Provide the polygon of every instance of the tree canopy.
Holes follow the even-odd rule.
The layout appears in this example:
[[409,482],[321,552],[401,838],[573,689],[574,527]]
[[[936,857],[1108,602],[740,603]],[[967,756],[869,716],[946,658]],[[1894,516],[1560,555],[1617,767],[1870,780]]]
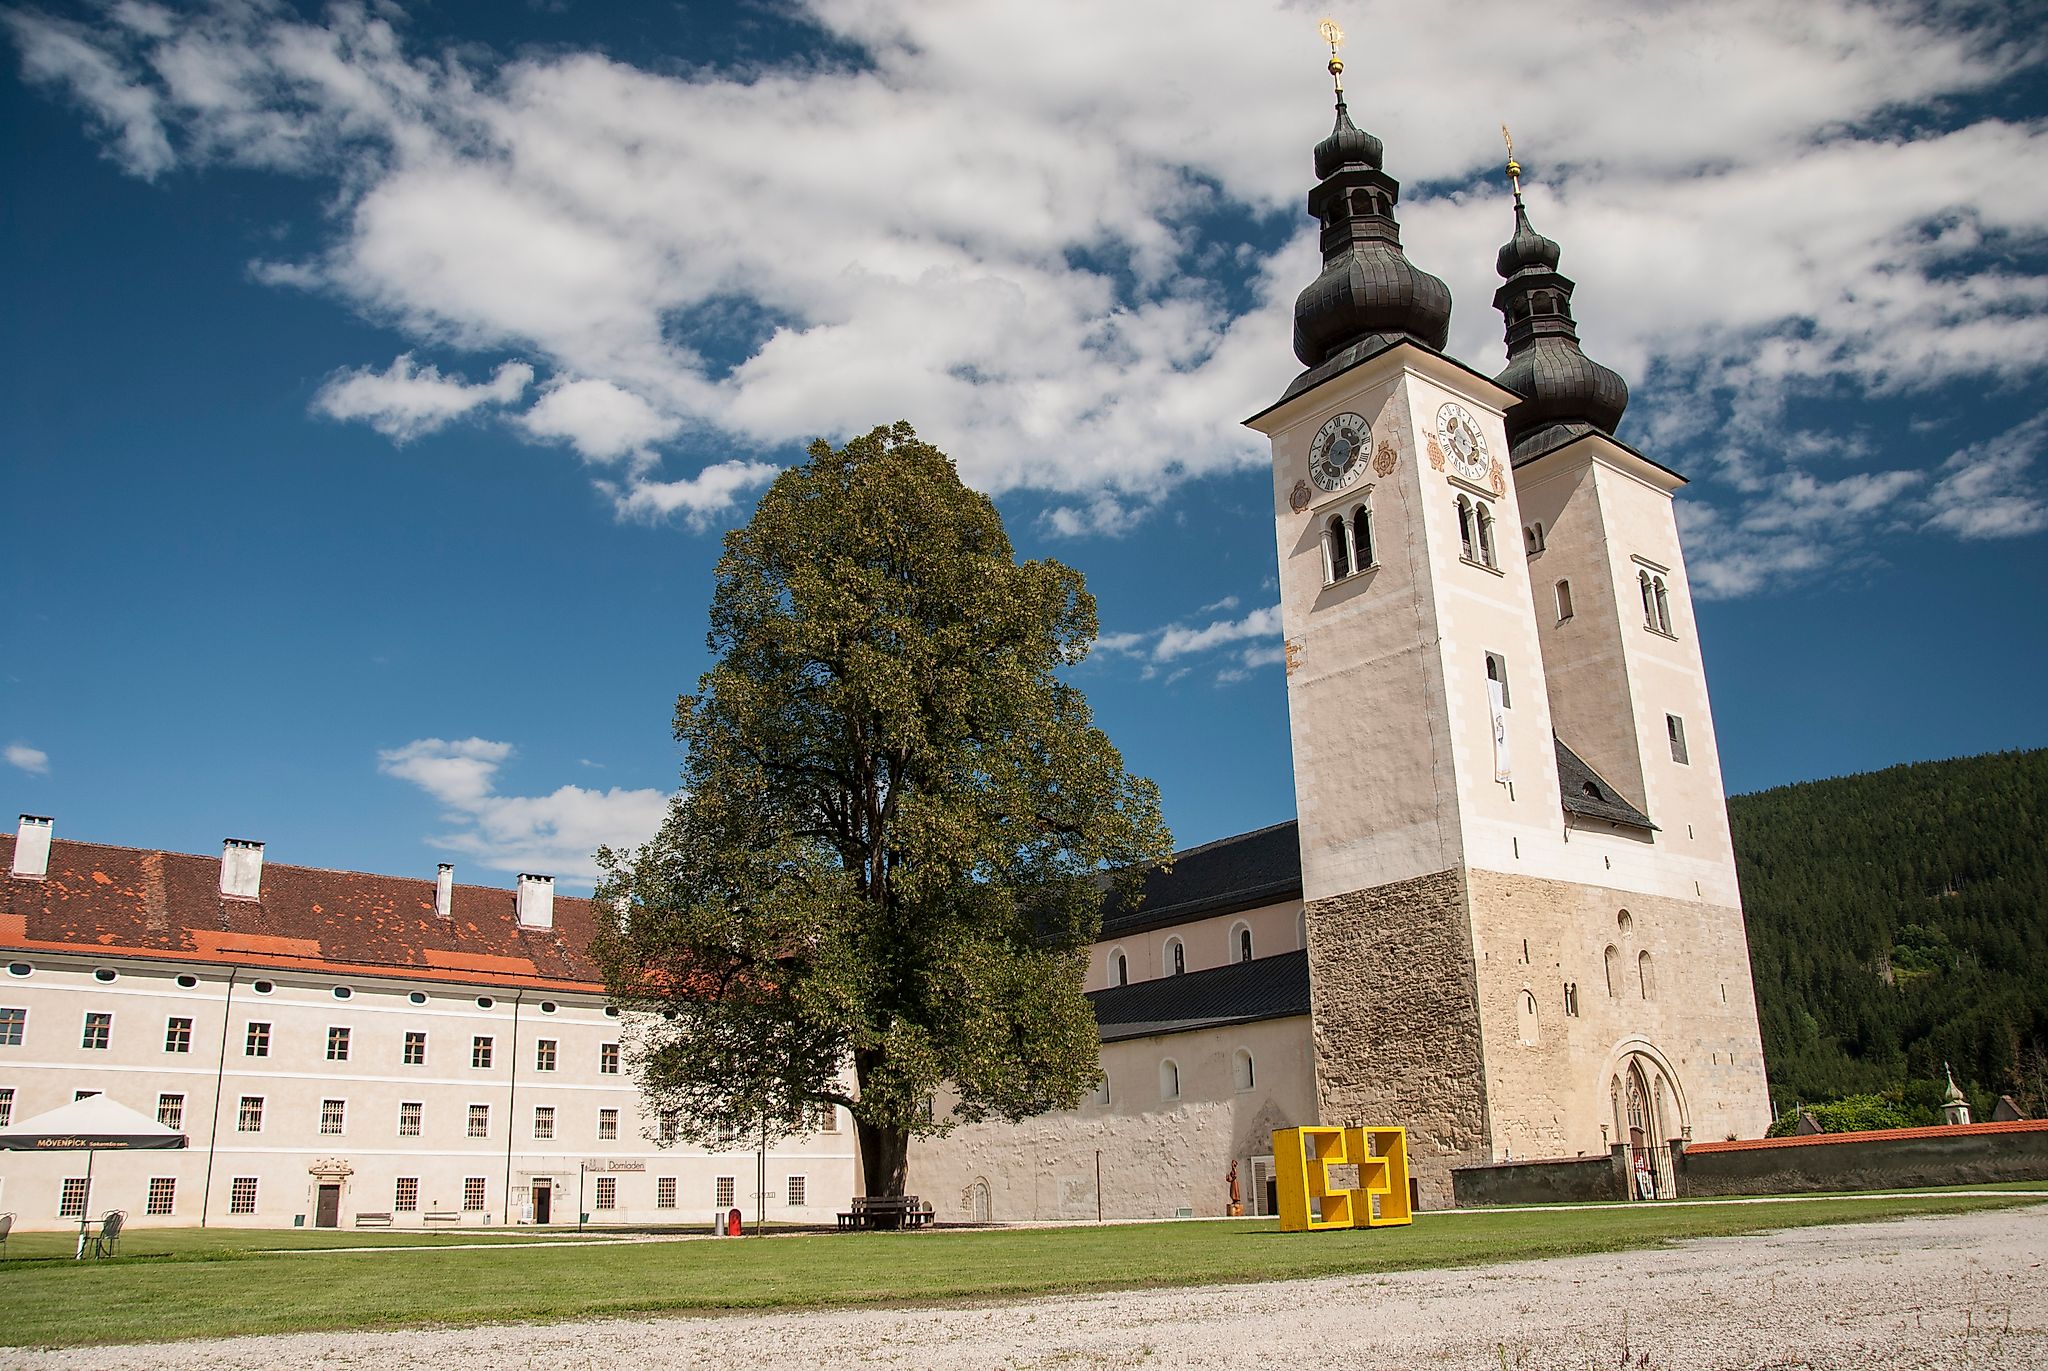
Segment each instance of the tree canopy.
[[1074,1107],[1099,1077],[1097,1028],[1080,986],[1107,884],[1136,880],[1171,853],[1154,785],[1129,774],[1079,692],[1058,674],[1084,659],[1098,626],[1080,573],[1051,559],[1018,563],[993,503],[962,485],[950,459],[900,422],[834,448],[822,441],[773,483],[748,525],[727,534],[709,618],[714,665],[676,705],[674,735],[686,747],[682,789],[658,835],[634,853],[603,853],[599,899],[619,916],[595,948],[616,999],[642,1013],[633,1048],[643,1090],[685,1138],[800,1128],[825,1104],[850,1110],[861,1146],[867,1194],[902,1194],[910,1139],[966,1122]]
[[1982,1118],[1999,1095],[2009,1093],[2032,1116],[2048,1108],[2048,821],[2048,749],[1913,764],[1733,797],[1729,802],[1770,1084],[1777,1108],[1868,1094],[1883,1094],[1913,1122],[1938,1122],[1946,1063]]

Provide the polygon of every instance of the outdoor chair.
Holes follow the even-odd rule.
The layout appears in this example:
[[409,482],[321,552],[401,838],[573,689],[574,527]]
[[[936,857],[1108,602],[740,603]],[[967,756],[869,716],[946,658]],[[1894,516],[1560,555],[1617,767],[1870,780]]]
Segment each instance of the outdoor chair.
[[95,1259],[116,1256],[116,1245],[126,1214],[119,1210],[106,1213],[101,1221],[100,1230],[91,1240],[92,1252]]

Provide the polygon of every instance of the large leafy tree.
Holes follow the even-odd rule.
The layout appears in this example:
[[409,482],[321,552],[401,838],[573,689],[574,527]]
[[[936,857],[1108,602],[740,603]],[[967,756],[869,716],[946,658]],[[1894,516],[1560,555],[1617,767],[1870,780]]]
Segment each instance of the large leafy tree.
[[1171,847],[1152,783],[1132,776],[1061,670],[1081,661],[1096,634],[1095,607],[1077,571],[1051,560],[1018,563],[992,502],[962,485],[950,459],[900,422],[833,449],[822,441],[772,485],[748,525],[727,535],[709,620],[714,666],[676,706],[675,735],[687,748],[682,790],[657,837],[635,853],[604,853],[599,899],[618,915],[596,946],[615,998],[640,1011],[634,1057],[649,1101],[691,1139],[798,1128],[824,1103],[846,1107],[857,1128],[867,1194],[902,1195],[910,1139],[967,1122],[1073,1107],[1099,1077],[1096,1026],[1080,987],[1105,888],[1163,863]]

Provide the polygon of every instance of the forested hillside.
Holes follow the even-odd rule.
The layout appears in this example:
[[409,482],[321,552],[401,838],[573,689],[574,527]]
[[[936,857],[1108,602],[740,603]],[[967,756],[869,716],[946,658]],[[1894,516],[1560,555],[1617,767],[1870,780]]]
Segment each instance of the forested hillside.
[[1774,1105],[1897,1089],[1922,1110],[1939,1100],[1945,1060],[1983,1118],[1999,1094],[2011,1093],[2031,1118],[2048,1112],[2048,749],[1915,764],[1733,797],[1729,803]]

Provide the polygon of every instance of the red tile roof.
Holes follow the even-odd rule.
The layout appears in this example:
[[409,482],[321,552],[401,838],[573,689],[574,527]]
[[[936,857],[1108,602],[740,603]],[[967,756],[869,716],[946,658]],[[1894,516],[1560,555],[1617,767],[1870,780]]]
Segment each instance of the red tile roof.
[[1898,1141],[2048,1130],[2048,1120],[2020,1120],[2015,1121],[1974,1123],[1967,1125],[1945,1125],[1838,1133],[1827,1133],[1747,1140],[1691,1143],[1685,1149],[1688,1155],[1704,1153],[1873,1141]]
[[409,979],[588,992],[602,989],[587,950],[594,926],[591,900],[556,894],[552,929],[524,928],[517,923],[514,890],[456,885],[449,920],[435,915],[435,881],[265,863],[257,901],[219,895],[220,858],[61,840],[51,843],[47,877],[39,881],[10,876],[15,836],[0,833],[0,949],[23,952],[77,952],[343,975],[401,976]]

